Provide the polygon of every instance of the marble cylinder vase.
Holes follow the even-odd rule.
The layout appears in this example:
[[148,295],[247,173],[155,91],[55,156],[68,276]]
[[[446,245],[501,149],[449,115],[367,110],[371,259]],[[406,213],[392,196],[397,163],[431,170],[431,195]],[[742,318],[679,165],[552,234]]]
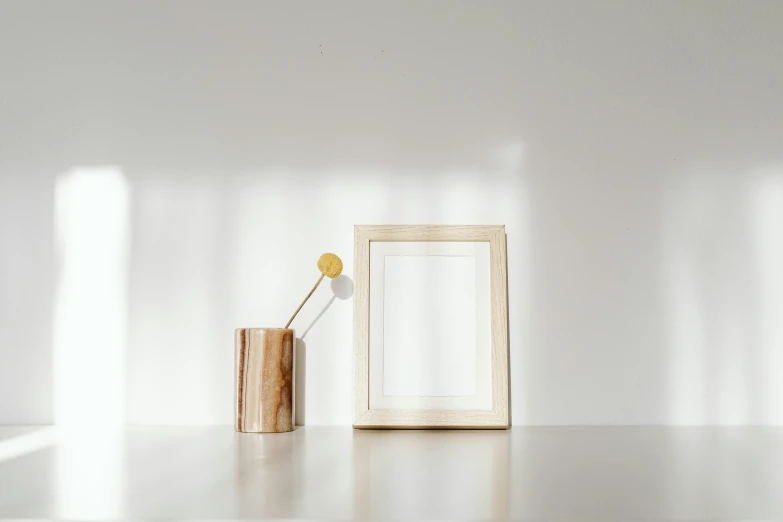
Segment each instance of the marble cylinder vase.
[[294,430],[294,330],[278,328],[240,328],[235,330],[235,430],[239,432],[260,433],[287,432]]

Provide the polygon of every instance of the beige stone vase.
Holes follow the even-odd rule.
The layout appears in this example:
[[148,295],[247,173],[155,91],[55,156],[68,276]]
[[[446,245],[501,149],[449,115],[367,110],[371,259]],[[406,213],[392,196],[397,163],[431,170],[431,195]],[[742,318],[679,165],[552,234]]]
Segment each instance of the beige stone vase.
[[295,335],[293,329],[273,328],[240,328],[235,330],[235,429],[239,432],[262,433],[287,432],[294,430],[294,349]]

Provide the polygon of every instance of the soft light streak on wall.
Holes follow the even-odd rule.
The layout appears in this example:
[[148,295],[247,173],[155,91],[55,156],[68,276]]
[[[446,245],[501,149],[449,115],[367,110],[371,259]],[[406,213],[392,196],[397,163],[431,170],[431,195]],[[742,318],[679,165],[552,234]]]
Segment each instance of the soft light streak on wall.
[[669,296],[668,309],[670,324],[671,379],[670,388],[670,424],[678,425],[701,424],[707,423],[708,401],[706,390],[710,380],[708,373],[708,331],[704,305],[704,278],[700,276],[704,258],[695,240],[705,236],[713,219],[717,196],[702,175],[689,178],[681,191],[670,194],[664,204],[663,215],[664,244],[667,255],[664,267]]
[[757,190],[755,204],[755,247],[756,251],[760,312],[763,371],[762,379],[763,383],[762,395],[756,399],[761,401],[763,421],[774,424],[783,424],[783,173],[778,171],[766,177]]
[[44,427],[26,428],[20,428],[20,432],[18,435],[0,439],[0,463],[20,457],[43,449],[52,446],[57,440],[57,433],[55,428],[50,426]]
[[129,232],[129,190],[125,179],[117,166],[96,168],[74,168],[57,179],[55,189],[55,221],[56,249],[59,264],[58,283],[54,314],[54,384],[55,423],[64,427],[113,427],[125,423],[125,367],[127,324],[127,276]]
[[671,290],[673,299],[670,306],[673,329],[672,347],[674,356],[673,363],[673,386],[672,417],[670,422],[677,425],[688,424],[701,424],[707,421],[705,417],[706,407],[704,389],[706,385],[705,366],[706,353],[704,324],[700,309],[699,288],[694,276],[696,268],[681,254],[675,258],[675,264],[671,268]]

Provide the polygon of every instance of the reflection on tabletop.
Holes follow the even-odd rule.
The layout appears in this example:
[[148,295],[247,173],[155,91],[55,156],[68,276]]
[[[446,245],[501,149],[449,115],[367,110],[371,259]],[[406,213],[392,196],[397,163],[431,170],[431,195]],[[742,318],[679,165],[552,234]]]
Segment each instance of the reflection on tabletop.
[[127,428],[116,432],[67,432],[48,428],[0,428],[0,518],[116,519],[121,518],[197,518],[201,519],[260,518],[501,520],[508,519],[711,519],[730,518],[770,519],[783,517],[783,428],[716,428],[580,427],[516,428],[506,431],[355,431],[348,427],[299,427],[294,432],[268,435],[238,434],[228,427]]

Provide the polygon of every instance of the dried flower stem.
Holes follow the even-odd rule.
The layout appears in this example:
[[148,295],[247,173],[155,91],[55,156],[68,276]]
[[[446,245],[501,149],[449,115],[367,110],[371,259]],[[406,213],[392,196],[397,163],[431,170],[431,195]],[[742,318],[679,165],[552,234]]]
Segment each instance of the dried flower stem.
[[323,279],[325,274],[321,274],[318,280],[312,289],[296,310],[285,326],[286,330],[292,322],[303,306],[312,295],[315,291]]

